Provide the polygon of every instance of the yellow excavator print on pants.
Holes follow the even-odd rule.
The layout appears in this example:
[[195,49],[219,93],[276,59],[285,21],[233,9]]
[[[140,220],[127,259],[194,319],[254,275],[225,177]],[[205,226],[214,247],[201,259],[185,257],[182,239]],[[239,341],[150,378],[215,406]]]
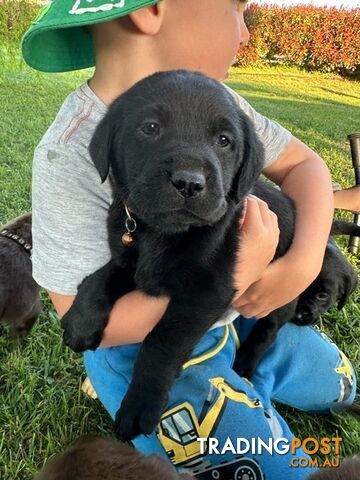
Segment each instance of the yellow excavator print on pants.
[[350,362],[345,355],[340,349],[339,352],[339,357],[338,362],[334,371],[340,375],[340,394],[337,400],[335,401],[340,402],[347,401],[351,394],[354,381],[353,373],[352,368]]
[[329,337],[316,326],[313,328],[318,331],[322,338],[335,347],[338,352],[338,358],[337,363],[334,370],[339,376],[340,393],[338,398],[334,399],[335,402],[343,402],[349,399],[352,392],[353,385],[355,380],[353,370],[350,362],[346,356]]
[[[250,399],[244,391],[238,391],[221,377],[208,379],[211,385],[209,395],[203,406],[199,419],[191,405],[188,401],[164,412],[161,418],[157,435],[169,458],[174,465],[190,467],[194,473],[193,466],[197,465],[196,459],[200,459],[204,453],[200,451],[201,445],[197,438],[207,438],[212,436],[221,418],[227,402],[229,400],[244,404],[253,409],[264,409],[260,399]],[[240,458],[215,466],[207,465],[203,468],[197,468],[196,478],[234,478],[238,479],[245,478],[251,480],[263,480],[264,477],[256,461],[248,458]],[[216,400],[212,403],[210,399],[214,397],[215,392]],[[229,477],[229,470],[234,473]],[[242,471],[245,476],[241,475]],[[220,471],[223,471],[223,476]]]

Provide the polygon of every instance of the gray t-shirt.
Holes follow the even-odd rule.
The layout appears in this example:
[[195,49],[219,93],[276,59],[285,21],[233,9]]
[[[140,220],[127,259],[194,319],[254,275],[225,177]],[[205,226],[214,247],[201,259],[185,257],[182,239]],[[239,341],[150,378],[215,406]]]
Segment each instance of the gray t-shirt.
[[[61,294],[76,295],[77,287],[84,277],[95,271],[109,261],[110,257],[107,235],[106,220],[109,207],[112,201],[112,193],[109,179],[102,184],[99,175],[92,162],[88,152],[88,146],[95,128],[108,109],[86,83],[68,96],[52,124],[35,150],[32,181],[33,247],[32,253],[33,275],[37,283],[46,289]],[[229,89],[240,106],[253,120],[257,133],[265,148],[265,162],[267,166],[274,162],[287,146],[291,138],[291,133],[276,123],[259,114],[241,97]]]

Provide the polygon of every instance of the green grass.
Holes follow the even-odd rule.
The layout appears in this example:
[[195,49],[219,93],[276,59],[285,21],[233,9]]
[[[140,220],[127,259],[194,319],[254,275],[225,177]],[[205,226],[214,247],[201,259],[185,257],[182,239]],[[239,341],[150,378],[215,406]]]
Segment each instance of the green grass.
[[[0,337],[0,479],[5,480],[29,479],[50,455],[61,450],[80,434],[92,432],[111,433],[111,423],[99,402],[89,400],[78,389],[85,375],[80,358],[63,347],[57,318],[44,294],[44,308],[40,320],[29,337],[23,341],[12,341],[4,328]],[[360,106],[360,85],[331,75],[302,73],[294,69],[267,69],[263,70],[233,70],[227,83],[245,97],[257,110],[281,123],[320,154],[327,162],[335,180],[347,186],[353,183],[353,175],[346,136],[359,128]],[[45,75],[33,72],[27,68],[14,66],[8,58],[0,74],[0,224],[30,209],[31,167],[33,149],[51,122],[66,95],[88,76],[90,72],[61,75]],[[281,406],[280,411],[284,414],[295,434],[304,437],[343,436],[342,455],[349,455],[360,451],[360,427],[352,418],[337,416],[323,417],[304,414]],[[348,355],[359,371],[360,308],[358,292],[343,312],[333,310],[324,317],[322,327]]]

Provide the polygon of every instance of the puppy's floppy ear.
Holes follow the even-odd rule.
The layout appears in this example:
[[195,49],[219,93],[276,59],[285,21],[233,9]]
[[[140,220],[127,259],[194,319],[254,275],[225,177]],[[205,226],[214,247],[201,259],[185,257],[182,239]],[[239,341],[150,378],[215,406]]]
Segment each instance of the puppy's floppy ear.
[[344,276],[343,285],[343,290],[342,288],[341,294],[338,299],[338,303],[337,307],[340,311],[346,304],[352,292],[356,289],[358,282],[357,274],[352,269],[351,273],[347,274]]
[[109,172],[110,166],[114,157],[114,141],[116,129],[116,126],[113,120],[113,115],[108,112],[100,122],[96,128],[90,143],[89,150],[91,158],[100,175],[102,183],[106,180]]
[[231,190],[231,194],[237,203],[246,196],[259,178],[264,165],[264,149],[256,134],[254,125],[250,118],[243,112],[239,110],[239,117],[240,127],[243,133],[243,148],[240,154],[242,158],[239,159],[240,164],[233,181]]

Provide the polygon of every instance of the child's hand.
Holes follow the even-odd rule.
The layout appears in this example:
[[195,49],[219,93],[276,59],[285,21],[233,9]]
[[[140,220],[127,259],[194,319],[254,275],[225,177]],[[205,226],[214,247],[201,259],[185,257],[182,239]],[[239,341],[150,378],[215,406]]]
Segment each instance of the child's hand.
[[246,318],[254,317],[261,318],[266,316],[274,310],[290,302],[306,289],[313,279],[310,272],[306,272],[304,268],[304,264],[299,265],[290,260],[285,256],[270,264],[265,270],[259,280],[254,283],[247,289],[243,295],[236,299],[232,306],[241,314]]
[[261,278],[265,270],[273,258],[276,250],[279,238],[279,230],[276,214],[271,211],[266,203],[253,195],[249,195],[247,201],[247,208],[244,220],[241,229],[241,237],[240,248],[237,254],[237,262],[234,277],[234,282],[237,292],[233,307],[237,309],[237,305],[239,300],[243,301],[243,293],[247,291],[248,287]]

